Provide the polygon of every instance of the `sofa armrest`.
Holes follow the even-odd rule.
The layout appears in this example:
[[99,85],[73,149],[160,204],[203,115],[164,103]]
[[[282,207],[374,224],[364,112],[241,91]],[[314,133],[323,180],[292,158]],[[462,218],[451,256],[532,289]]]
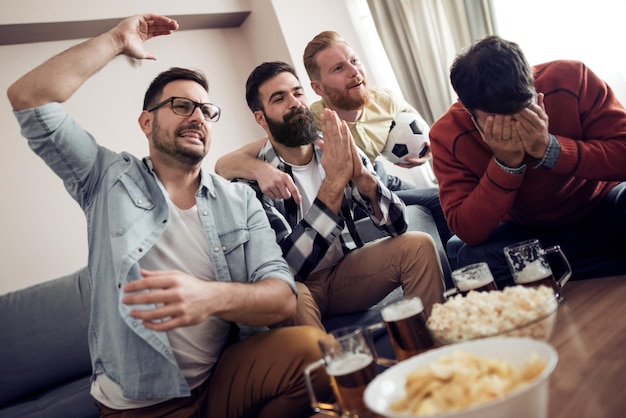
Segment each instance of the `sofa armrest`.
[[89,274],[86,267],[68,275],[0,296],[0,333],[2,340],[0,347],[0,406],[30,397],[71,380],[91,375],[91,363],[88,345],[88,328],[90,313],[90,295]]

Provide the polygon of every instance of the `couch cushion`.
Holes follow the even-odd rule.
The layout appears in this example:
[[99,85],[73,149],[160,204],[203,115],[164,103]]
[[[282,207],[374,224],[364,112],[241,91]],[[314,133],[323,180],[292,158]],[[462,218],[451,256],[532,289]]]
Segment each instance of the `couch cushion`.
[[2,340],[0,347],[0,406],[47,391],[53,387],[91,374],[91,363],[89,354],[87,334],[90,311],[90,293],[88,269],[84,268],[69,275],[0,296],[0,333]]
[[9,406],[4,409],[0,409],[0,418],[99,418],[98,410],[90,393],[90,375],[68,383],[62,386],[41,394],[35,398]]

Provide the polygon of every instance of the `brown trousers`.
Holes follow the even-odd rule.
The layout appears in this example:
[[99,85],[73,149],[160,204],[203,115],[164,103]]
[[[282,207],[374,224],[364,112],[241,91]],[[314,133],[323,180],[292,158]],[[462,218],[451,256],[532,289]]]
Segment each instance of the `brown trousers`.
[[[118,417],[122,418],[151,417],[185,418],[190,417],[224,418],[231,417],[307,417],[313,414],[304,379],[304,368],[322,357],[317,342],[324,332],[311,326],[281,328],[253,335],[226,348],[207,382],[195,389],[190,397],[173,399],[150,407],[121,411],[113,410],[102,405],[98,405],[101,417]],[[328,377],[321,368],[312,374],[316,394],[323,398],[331,395]]]
[[439,257],[433,239],[427,233],[411,231],[393,238],[384,238],[371,242],[345,256],[337,265],[311,274],[305,283],[298,283],[298,304],[295,325],[312,325],[324,329],[321,322],[322,318],[365,310],[379,302],[398,286],[402,286],[404,295],[420,297],[429,316],[433,303],[442,302],[443,286],[443,275]]

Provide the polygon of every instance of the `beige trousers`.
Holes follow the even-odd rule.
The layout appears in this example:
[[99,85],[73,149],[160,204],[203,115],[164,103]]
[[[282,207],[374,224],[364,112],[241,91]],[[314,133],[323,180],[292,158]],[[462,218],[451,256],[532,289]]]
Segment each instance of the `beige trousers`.
[[411,231],[393,238],[383,238],[372,242],[350,253],[334,266],[311,274],[305,283],[297,283],[299,292],[297,313],[294,321],[296,325],[304,324],[311,325],[324,329],[321,322],[322,318],[365,310],[380,301],[398,286],[402,286],[405,296],[420,296],[428,316],[434,303],[442,302],[443,286],[443,275],[439,257],[433,240],[430,235],[422,232]]
[[[304,379],[304,368],[322,357],[317,342],[324,333],[319,329],[312,327],[286,327],[256,334],[232,345],[225,349],[218,362],[211,377],[202,385],[194,390],[190,397],[174,399],[146,408],[122,411],[113,410],[102,405],[98,405],[102,417],[132,417],[204,418],[251,417],[269,418],[286,417],[307,417],[313,414]],[[331,389],[328,377],[321,367],[312,375],[316,393],[322,400],[331,396]]]

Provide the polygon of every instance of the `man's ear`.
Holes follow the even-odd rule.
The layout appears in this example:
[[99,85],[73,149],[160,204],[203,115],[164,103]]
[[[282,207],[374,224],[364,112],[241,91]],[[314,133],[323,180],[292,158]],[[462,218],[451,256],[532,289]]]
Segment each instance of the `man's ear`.
[[261,110],[257,110],[253,113],[256,123],[262,127],[265,128],[267,127],[267,124],[264,112]]
[[315,93],[319,96],[323,97],[324,95],[324,91],[322,86],[320,82],[312,80],[311,83],[311,87]]
[[152,125],[153,115],[149,112],[145,110],[143,110],[138,119],[138,123],[139,123],[141,129],[147,136],[151,134],[152,129]]

